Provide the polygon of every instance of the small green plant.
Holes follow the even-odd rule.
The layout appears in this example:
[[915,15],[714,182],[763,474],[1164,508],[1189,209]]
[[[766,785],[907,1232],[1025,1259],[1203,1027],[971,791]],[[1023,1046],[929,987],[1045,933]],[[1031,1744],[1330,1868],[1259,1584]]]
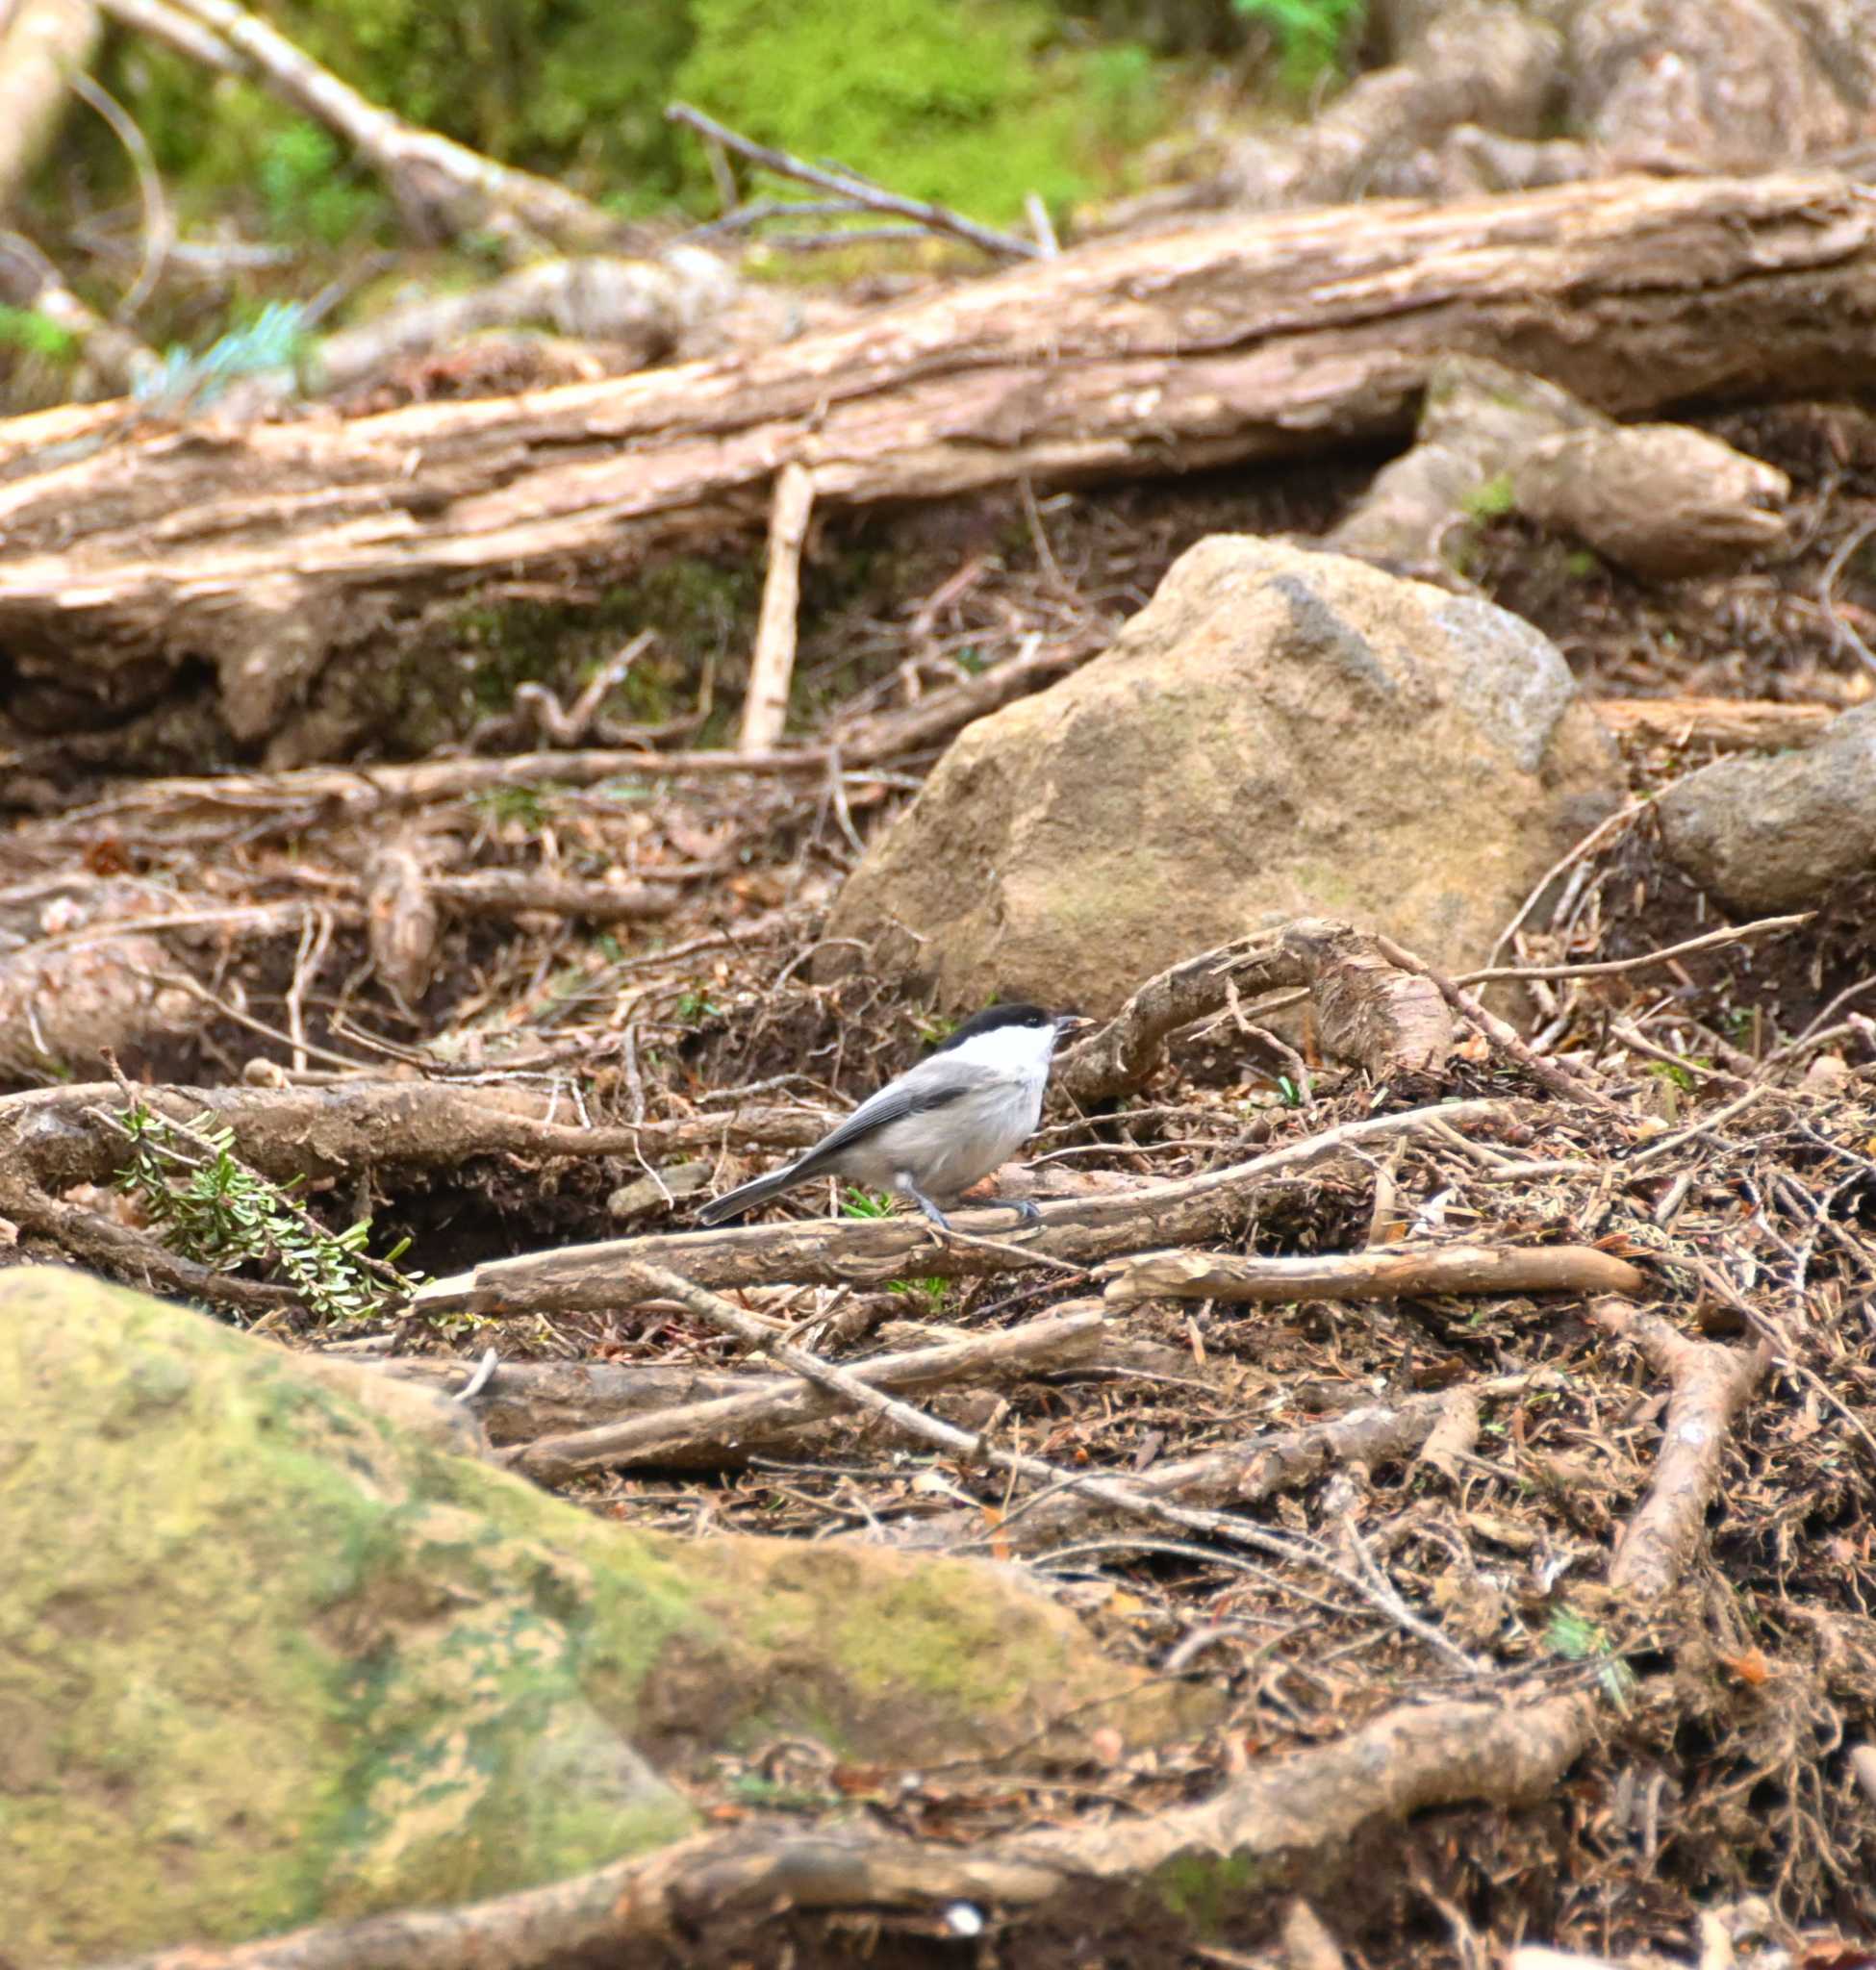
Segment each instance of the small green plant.
[[711,998],[704,988],[694,987],[686,990],[679,998],[674,1008],[677,1019],[688,1024],[696,1024],[706,1019],[722,1017],[723,1008]]
[[913,1013],[912,1023],[921,1039],[928,1046],[938,1046],[951,1036],[960,1022],[949,1015]]
[[75,356],[79,346],[77,339],[70,331],[38,311],[0,303],[0,345],[54,363],[66,363]]
[[1269,31],[1278,44],[1285,85],[1301,92],[1308,90],[1323,73],[1338,66],[1346,45],[1364,18],[1366,0],[1232,0],[1237,13]]
[[546,820],[547,812],[545,800],[541,789],[524,786],[499,786],[475,796],[475,801],[494,824],[518,824],[530,831],[538,830]]
[[872,1192],[857,1188],[849,1188],[842,1193],[840,1208],[844,1217],[869,1221],[884,1219],[892,1216],[893,1206],[891,1199],[883,1193]]
[[1301,1087],[1286,1074],[1280,1074],[1277,1079],[1277,1086],[1281,1105],[1286,1108],[1299,1108],[1304,1104]]
[[899,1279],[888,1282],[888,1290],[899,1295],[924,1298],[927,1303],[926,1311],[934,1316],[944,1309],[951,1282],[938,1276],[913,1280]]
[[1552,1651],[1569,1660],[1597,1660],[1598,1680],[1606,1697],[1617,1709],[1626,1709],[1636,1687],[1636,1678],[1626,1662],[1616,1654],[1605,1631],[1600,1627],[1567,1606],[1559,1606],[1553,1614],[1545,1639]]
[[384,1258],[375,1260],[365,1251],[371,1222],[366,1218],[337,1235],[327,1231],[287,1194],[293,1186],[276,1186],[242,1163],[234,1150],[234,1131],[205,1113],[189,1124],[176,1123],[133,1099],[115,1122],[130,1141],[130,1157],[114,1178],[120,1191],[139,1200],[153,1221],[165,1229],[173,1250],[214,1270],[228,1272],[248,1263],[281,1274],[321,1321],[343,1324],[375,1318],[413,1293],[419,1276],[399,1272],[393,1263],[409,1246],[405,1240]]
[[1673,1062],[1652,1062],[1644,1064],[1643,1072],[1685,1092],[1691,1093],[1694,1087],[1694,1077],[1687,1068]]
[[1574,579],[1587,579],[1599,571],[1601,564],[1597,555],[1586,547],[1570,551],[1565,557],[1564,564],[1565,572]]
[[1487,520],[1503,518],[1515,509],[1515,496],[1509,473],[1500,473],[1482,482],[1465,494],[1462,503],[1465,513],[1475,520]]

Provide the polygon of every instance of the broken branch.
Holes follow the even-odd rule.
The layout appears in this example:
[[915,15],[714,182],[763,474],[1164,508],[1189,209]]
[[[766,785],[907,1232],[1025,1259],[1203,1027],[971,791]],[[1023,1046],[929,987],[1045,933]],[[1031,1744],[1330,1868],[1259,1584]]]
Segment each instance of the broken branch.
[[1647,1283],[1638,1269],[1590,1246],[1505,1248],[1458,1245],[1428,1250],[1389,1246],[1355,1252],[1279,1257],[1173,1250],[1151,1253],[1104,1267],[1106,1304],[1117,1309],[1160,1297],[1286,1302],[1306,1298],[1371,1300],[1419,1295],[1548,1292],[1640,1294]]

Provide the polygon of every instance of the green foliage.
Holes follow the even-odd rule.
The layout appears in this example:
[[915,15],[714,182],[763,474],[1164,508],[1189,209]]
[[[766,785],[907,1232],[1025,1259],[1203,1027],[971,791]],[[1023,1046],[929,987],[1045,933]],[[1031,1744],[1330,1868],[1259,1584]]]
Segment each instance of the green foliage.
[[1636,1678],[1626,1662],[1616,1655],[1606,1633],[1600,1627],[1567,1606],[1559,1606],[1553,1614],[1546,1639],[1552,1651],[1569,1660],[1596,1660],[1599,1664],[1598,1680],[1608,1700],[1618,1709],[1625,1709],[1636,1686]]
[[1231,0],[1236,13],[1269,31],[1278,42],[1285,84],[1302,91],[1310,88],[1325,70],[1337,67],[1350,38],[1358,29],[1365,15],[1366,0]]
[[326,1231],[282,1190],[248,1168],[235,1155],[233,1128],[215,1125],[207,1113],[183,1126],[134,1101],[118,1120],[131,1144],[131,1155],[114,1178],[120,1191],[139,1199],[153,1221],[165,1229],[171,1249],[218,1272],[251,1263],[281,1274],[320,1320],[342,1323],[374,1318],[414,1292],[417,1278],[397,1272],[393,1262],[406,1249],[401,1245],[381,1261],[365,1254],[371,1221],[362,1220],[337,1235]]
[[346,175],[344,156],[337,139],[319,125],[300,119],[268,136],[262,152],[256,181],[271,229],[282,240],[313,238],[331,247],[372,230],[387,210],[384,198],[375,188]]
[[883,1193],[872,1192],[857,1188],[849,1188],[842,1193],[840,1207],[843,1217],[869,1221],[884,1219],[893,1215],[892,1200]]
[[[881,0],[857,8],[848,0],[692,0],[697,42],[678,73],[678,91],[743,133],[812,159],[831,158],[907,195],[948,203],[987,220],[1012,220],[1031,190],[1057,207],[1081,196],[1098,143],[1120,105],[1131,120],[1144,122],[1153,91],[1149,68],[1112,48],[1099,57],[1050,44],[1055,19],[1040,0]],[[700,161],[692,169],[693,183],[704,182]]]
[[1515,495],[1509,473],[1501,473],[1482,482],[1465,494],[1462,503],[1465,514],[1477,520],[1489,520],[1507,516],[1515,509]]
[[78,346],[77,340],[67,329],[37,311],[0,303],[0,346],[55,363],[68,362],[76,356]]

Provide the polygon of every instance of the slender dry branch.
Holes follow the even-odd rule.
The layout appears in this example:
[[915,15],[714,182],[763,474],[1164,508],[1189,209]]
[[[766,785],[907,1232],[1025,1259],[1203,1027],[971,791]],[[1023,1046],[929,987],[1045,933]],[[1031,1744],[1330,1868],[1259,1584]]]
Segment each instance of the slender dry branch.
[[1389,1299],[1411,1295],[1547,1292],[1641,1294],[1646,1278],[1635,1266],[1589,1246],[1492,1248],[1474,1244],[1427,1249],[1389,1245],[1356,1252],[1280,1257],[1172,1250],[1146,1254],[1105,1266],[1105,1303],[1117,1309],[1155,1298],[1216,1298],[1229,1301],[1289,1301],[1306,1298],[1359,1300]]
[[886,213],[964,240],[999,258],[1032,259],[1044,257],[1043,249],[1032,241],[985,227],[944,207],[898,195],[844,167],[812,165],[789,153],[751,141],[690,105],[679,102],[667,107],[667,119],[693,129],[708,142],[721,146],[777,175],[814,186],[864,209]]
[[1140,986],[1112,1020],[1063,1054],[1056,1083],[1078,1103],[1091,1104],[1142,1086],[1160,1066],[1171,1034],[1234,1005],[1241,997],[1296,989],[1313,997],[1324,1046],[1340,1057],[1355,1061],[1378,1078],[1437,1071],[1451,1046],[1451,1024],[1432,985],[1394,967],[1374,938],[1343,924],[1307,918],[1250,935],[1176,964]]
[[739,740],[739,752],[766,755],[783,739],[796,657],[800,560],[814,500],[814,479],[807,467],[791,461],[777,473],[772,503],[768,543],[768,565]]
[[[780,1281],[837,1284],[882,1281],[909,1275],[956,1277],[1017,1270],[1026,1258],[942,1237],[919,1220],[859,1222],[795,1222],[753,1227],[664,1234],[579,1246],[493,1262],[422,1287],[416,1305],[425,1313],[617,1309],[636,1302],[624,1270],[643,1265],[681,1267],[694,1281],[715,1288]],[[1084,1267],[1133,1250],[1221,1235],[1253,1216],[1257,1187],[1374,1143],[1442,1124],[1452,1127],[1511,1117],[1516,1104],[1489,1099],[1425,1107],[1342,1125],[1220,1170],[1127,1192],[1044,1204],[1042,1225],[1015,1234],[1025,1254]]]
[[1561,980],[1617,974],[1655,967],[1686,956],[1795,929],[1810,922],[1814,912],[1800,913],[1759,920],[1745,924],[1717,930],[1657,950],[1627,958],[1571,965],[1494,967],[1463,974],[1454,981],[1458,988],[1504,980]]
[[[718,1465],[738,1460],[754,1447],[848,1410],[848,1402],[799,1380],[776,1387],[773,1385],[534,1441],[511,1452],[508,1462],[544,1484],[561,1482],[582,1470],[627,1464]],[[908,1352],[884,1355],[851,1365],[856,1379],[882,1390],[911,1390],[990,1379],[1081,1359],[1097,1350],[1107,1319],[1098,1302],[1077,1302],[1018,1327]]]
[[1661,1317],[1605,1301],[1590,1310],[1590,1320],[1610,1334],[1633,1342],[1671,1385],[1657,1470],[1650,1490],[1623,1531],[1609,1569],[1610,1589],[1647,1606],[1663,1599],[1683,1577],[1704,1535],[1706,1513],[1718,1492],[1727,1439],[1732,1424],[1768,1365],[1770,1352],[1762,1346],[1746,1351],[1684,1336]]

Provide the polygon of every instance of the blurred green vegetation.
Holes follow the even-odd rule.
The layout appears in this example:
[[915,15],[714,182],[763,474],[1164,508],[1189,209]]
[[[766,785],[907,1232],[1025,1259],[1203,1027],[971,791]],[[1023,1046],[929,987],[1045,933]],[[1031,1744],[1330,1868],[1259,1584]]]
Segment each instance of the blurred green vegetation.
[[1244,18],[1266,30],[1274,38],[1280,57],[1284,83],[1298,93],[1309,91],[1326,72],[1338,70],[1362,26],[1366,13],[1366,0],[1232,0],[1233,7]]
[[[276,27],[370,99],[495,158],[556,177],[630,217],[679,206],[714,211],[709,176],[696,139],[663,120],[666,104],[682,96],[759,139],[845,164],[912,195],[937,199],[991,220],[1014,218],[1031,189],[1057,208],[1119,182],[1128,154],[1165,122],[1165,36],[1151,34],[1153,7],[1140,10],[1141,36],[1114,32],[1067,0],[472,0],[448,8],[427,0],[277,0],[263,11]],[[141,37],[114,29],[102,78],[143,129],[186,227],[244,202],[272,240],[313,248],[396,240],[395,215],[381,186],[328,134],[244,81],[216,77]],[[87,191],[100,203],[129,190],[123,162],[102,130],[73,129]],[[1212,32],[1231,0],[1187,0]]]

